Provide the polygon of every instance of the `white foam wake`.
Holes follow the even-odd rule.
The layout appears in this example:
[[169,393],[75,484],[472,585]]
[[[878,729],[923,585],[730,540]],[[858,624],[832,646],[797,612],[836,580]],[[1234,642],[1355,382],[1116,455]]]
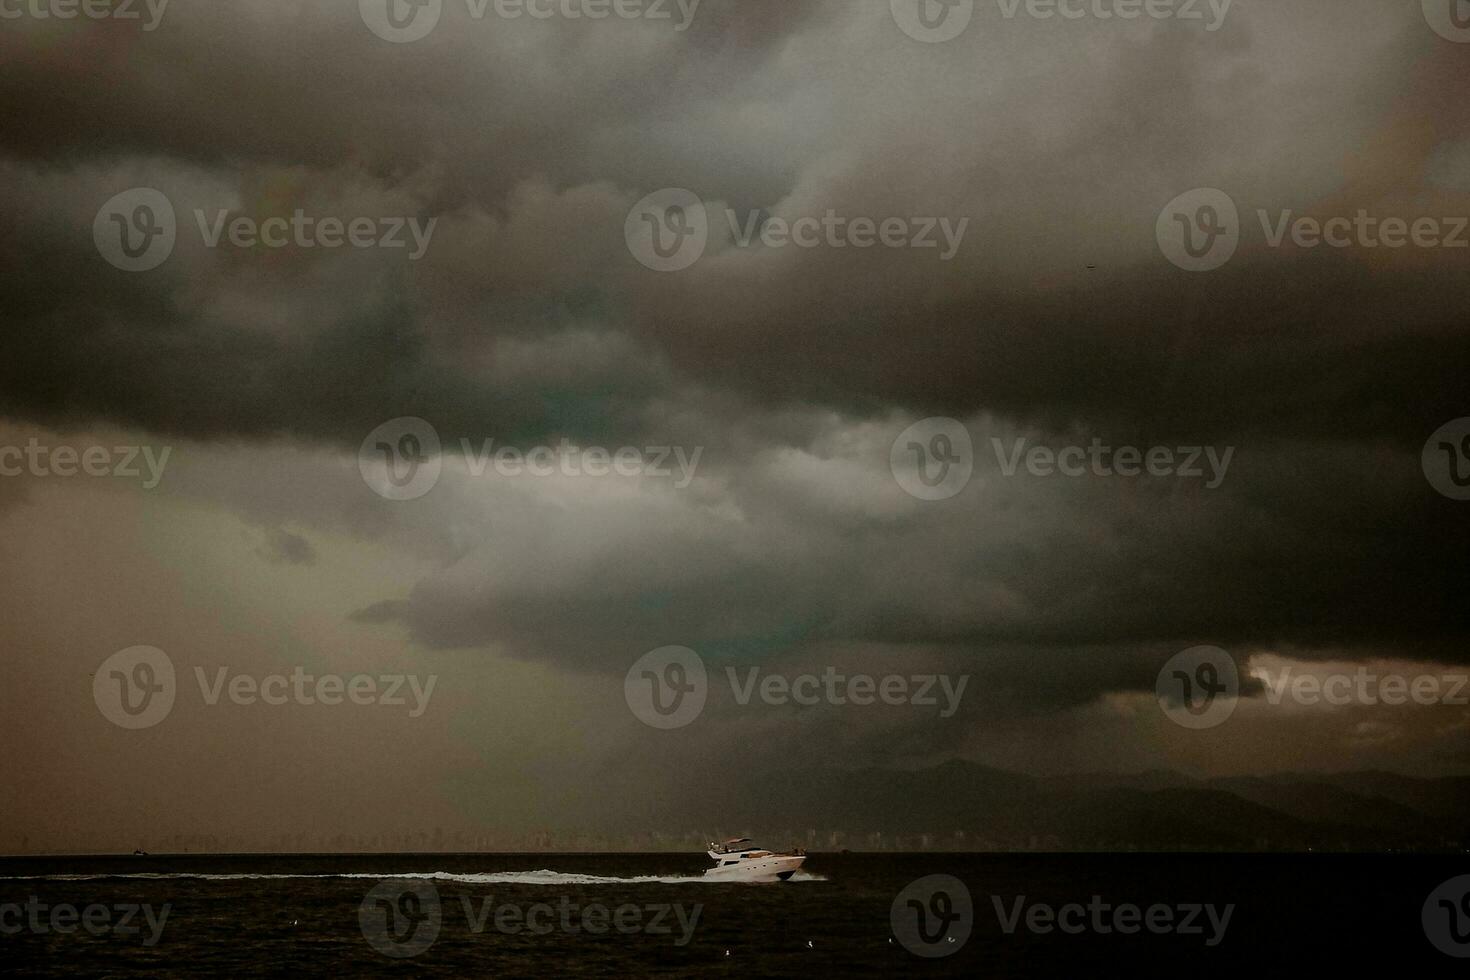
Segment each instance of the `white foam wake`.
[[[397,879],[445,881],[473,884],[582,885],[619,884],[679,884],[703,882],[728,883],[695,875],[617,877],[559,872],[544,869],[524,872],[457,873],[451,872],[287,874],[228,873],[131,873],[65,874],[22,876],[0,876],[3,881],[171,880],[232,881],[315,879],[367,879],[374,880]],[[789,881],[825,881],[824,877],[799,870]]]

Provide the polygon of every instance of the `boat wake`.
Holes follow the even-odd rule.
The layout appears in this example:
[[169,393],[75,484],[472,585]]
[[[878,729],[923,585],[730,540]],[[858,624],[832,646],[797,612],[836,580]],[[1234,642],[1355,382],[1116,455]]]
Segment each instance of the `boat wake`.
[[[383,873],[273,874],[241,873],[137,873],[65,874],[22,876],[0,876],[0,881],[90,881],[113,880],[175,880],[230,881],[324,879],[411,880],[444,881],[470,884],[541,885],[597,885],[710,883],[710,879],[700,875],[649,876],[616,877],[559,872],[544,869],[536,871],[516,872],[461,873],[448,872]],[[802,871],[793,876],[790,882],[825,881],[825,877]]]

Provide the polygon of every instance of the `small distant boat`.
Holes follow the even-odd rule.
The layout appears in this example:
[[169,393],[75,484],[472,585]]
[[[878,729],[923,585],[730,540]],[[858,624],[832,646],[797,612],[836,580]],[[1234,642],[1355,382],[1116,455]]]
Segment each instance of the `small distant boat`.
[[771,882],[789,880],[806,860],[805,852],[799,849],[783,853],[777,853],[751,845],[749,837],[721,842],[711,842],[707,854],[717,865],[705,871],[704,877],[710,879],[743,882]]

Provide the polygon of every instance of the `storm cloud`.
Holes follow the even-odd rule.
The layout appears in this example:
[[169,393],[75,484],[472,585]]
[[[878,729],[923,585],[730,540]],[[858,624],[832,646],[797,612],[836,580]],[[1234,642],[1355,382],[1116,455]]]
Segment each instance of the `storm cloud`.
[[[1226,647],[1239,662],[1470,664],[1466,511],[1426,481],[1420,453],[1433,432],[1466,412],[1470,246],[1367,243],[1302,245],[1288,223],[1433,218],[1444,233],[1470,212],[1470,49],[1432,31],[1416,2],[1236,0],[1214,30],[1186,19],[1036,19],[981,0],[965,33],[933,45],[906,35],[888,2],[702,0],[689,21],[634,18],[505,17],[449,0],[434,31],[408,44],[383,40],[351,2],[173,3],[151,31],[129,21],[19,17],[0,30],[0,258],[6,270],[0,397],[6,443],[127,440],[175,447],[169,476],[143,503],[120,481],[62,493],[34,472],[0,480],[0,522],[77,513],[207,515],[229,527],[198,574],[224,583],[233,559],[330,594],[311,642],[402,647],[423,661],[547,673],[547,685],[617,690],[627,666],[651,648],[684,644],[718,665],[927,667],[976,677],[969,707],[946,726],[891,716],[770,717],[761,737],[851,765],[1010,756],[1051,771],[1041,744],[1071,745],[1081,766],[1107,762],[1079,745],[1148,696],[1167,657],[1197,643]],[[1463,708],[1393,720],[1418,733],[1395,746],[1350,734],[1368,718],[1323,718],[1302,766],[1363,763],[1463,772]],[[701,450],[688,485],[654,474],[513,476],[472,468],[487,440],[518,449]],[[421,500],[384,501],[363,484],[355,455],[374,428],[403,416],[427,420],[442,441],[444,476]],[[1093,445],[1232,453],[1222,477],[1004,472],[1007,452]],[[972,436],[975,476],[950,500],[919,500],[896,480],[889,453],[903,430],[930,417],[953,418]],[[1238,248],[1217,269],[1191,273],[1169,261],[1158,235],[1165,205],[1204,187],[1223,191],[1238,209]],[[93,236],[104,204],[139,187],[161,191],[175,213],[177,242],[158,267],[135,273],[111,264]],[[708,245],[687,269],[653,272],[629,245],[630,210],[670,187],[696,194],[707,218]],[[373,222],[375,245],[211,241],[211,229],[286,227],[295,215]],[[693,753],[748,736],[751,719],[719,704]],[[1265,716],[1222,773],[1271,767]],[[32,622],[10,637],[39,656],[75,642]],[[1120,754],[1140,766],[1171,761],[1152,727]],[[433,228],[422,249],[381,247],[383,228]],[[773,232],[803,221],[844,232],[809,246]],[[154,623],[191,620],[163,591],[150,599]],[[161,530],[137,544],[150,563],[179,544]],[[26,536],[18,562],[40,562],[46,538]],[[240,623],[267,616],[241,596]],[[873,240],[892,218],[904,238]],[[939,245],[911,247],[923,227]]]

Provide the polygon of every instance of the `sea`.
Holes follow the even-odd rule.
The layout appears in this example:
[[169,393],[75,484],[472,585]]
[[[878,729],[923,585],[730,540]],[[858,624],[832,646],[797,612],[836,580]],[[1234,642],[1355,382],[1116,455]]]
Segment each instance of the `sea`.
[[793,880],[769,884],[705,882],[703,854],[278,855],[0,858],[0,962],[6,975],[28,977],[220,976],[645,977],[979,977],[1288,976],[1391,963],[1398,975],[1424,977],[1470,975],[1470,854],[1380,855],[814,853]]

